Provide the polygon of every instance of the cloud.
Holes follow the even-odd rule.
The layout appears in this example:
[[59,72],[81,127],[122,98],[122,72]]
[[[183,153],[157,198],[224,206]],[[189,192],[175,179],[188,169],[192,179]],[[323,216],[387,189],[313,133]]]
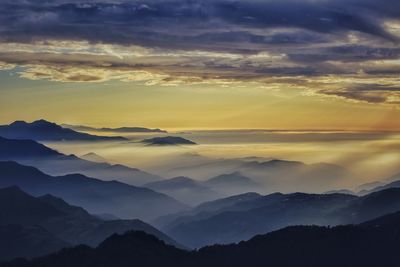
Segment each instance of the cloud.
[[400,68],[400,49],[399,45],[400,29],[400,2],[396,0],[235,0],[159,0],[137,1],[109,0],[65,0],[45,1],[23,0],[2,0],[0,7],[0,69],[8,70],[20,65],[19,73],[23,78],[70,82],[99,82],[113,80],[142,82],[149,85],[170,85],[207,83],[224,86],[241,86],[246,82],[273,89],[297,88],[313,95],[333,96],[363,102],[398,105],[398,92]]

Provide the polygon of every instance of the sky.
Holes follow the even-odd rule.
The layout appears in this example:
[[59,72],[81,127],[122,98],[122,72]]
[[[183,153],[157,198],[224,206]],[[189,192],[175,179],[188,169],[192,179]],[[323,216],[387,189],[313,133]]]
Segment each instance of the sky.
[[124,1],[120,0],[56,0],[52,1],[22,0],[1,0],[0,6],[0,123],[7,123],[19,119],[30,121],[41,118],[61,123],[114,127],[119,126],[140,126],[170,129],[291,129],[387,131],[400,131],[400,2],[396,0],[171,0]]

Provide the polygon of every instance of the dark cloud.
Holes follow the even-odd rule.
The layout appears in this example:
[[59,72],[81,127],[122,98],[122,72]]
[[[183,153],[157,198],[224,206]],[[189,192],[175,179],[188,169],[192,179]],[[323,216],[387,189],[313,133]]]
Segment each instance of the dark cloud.
[[[400,58],[400,26],[394,30],[387,26],[390,21],[400,21],[400,0],[394,0],[165,0],[130,1],[116,0],[60,0],[48,1],[26,0],[1,0],[0,5],[0,45],[11,43],[35,45],[28,49],[0,51],[0,65],[14,64],[23,66],[28,70],[22,77],[85,82],[101,81],[121,76],[125,79],[131,79],[130,71],[151,73],[140,79],[146,80],[153,75],[161,82],[173,82],[177,80],[188,82],[199,82],[209,79],[236,81],[257,81],[265,84],[273,83],[302,88],[308,88],[321,94],[374,103],[398,103],[399,93],[395,78],[400,74],[400,65],[392,60]],[[70,53],[61,49],[57,51],[40,51],[36,44],[50,42],[55,40],[88,41],[88,48]],[[96,54],[97,44],[107,44],[126,47],[137,46],[151,50],[135,58],[127,52],[122,56],[105,53]],[[348,81],[340,81],[341,77],[356,80],[355,85]],[[234,55],[213,55],[213,53],[225,53]],[[90,74],[84,68],[90,69],[95,74]],[[371,79],[380,79],[374,83]]]
[[[346,2],[334,0],[327,1],[295,0],[268,1],[186,0],[154,1],[59,1],[20,1],[4,1],[0,4],[1,20],[1,38],[6,41],[15,41],[26,42],[43,39],[75,39],[109,43],[150,45],[151,46],[186,49],[218,48],[218,44],[238,44],[299,43],[316,42],[317,35],[292,33],[268,35],[268,30],[279,28],[303,29],[312,32],[333,34],[343,32],[356,31],[391,41],[397,41],[398,37],[385,30],[382,26],[383,18],[400,16],[391,9],[400,5],[392,0],[371,1],[351,0]],[[266,30],[265,34],[254,34],[252,30]]]

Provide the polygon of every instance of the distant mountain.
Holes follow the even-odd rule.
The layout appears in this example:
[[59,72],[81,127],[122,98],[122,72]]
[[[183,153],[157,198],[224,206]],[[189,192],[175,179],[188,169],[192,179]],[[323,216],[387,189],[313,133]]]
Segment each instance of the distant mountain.
[[[0,188],[0,225],[19,225],[18,232],[22,235],[23,230],[32,227],[38,226],[42,228],[41,232],[46,233],[50,243],[56,240],[61,240],[66,244],[78,245],[77,244],[97,245],[109,236],[115,233],[123,233],[129,230],[140,230],[154,235],[168,243],[174,245],[179,246],[175,241],[151,226],[139,220],[116,220],[106,221],[99,219],[80,207],[72,206],[61,199],[50,195],[41,196],[37,198],[29,195],[16,187]],[[14,248],[15,255],[24,252],[17,249],[19,248]],[[37,242],[35,235],[30,235],[32,240],[29,242]],[[29,252],[25,255],[19,256],[30,256]],[[0,238],[5,239],[4,233]],[[43,236],[39,234],[39,239]]]
[[77,157],[73,155],[68,156],[51,149],[37,142],[29,140],[13,140],[0,137],[0,160],[7,160],[16,161],[22,164],[36,167],[52,175],[63,175],[73,173],[80,173],[89,176],[105,180],[118,180],[133,185],[138,185],[162,179],[160,177],[148,173],[135,168],[131,168],[120,164],[113,165],[106,163],[99,163],[86,160]]
[[262,186],[255,182],[250,178],[243,175],[239,172],[234,172],[229,174],[224,174],[211,178],[204,182],[204,184],[216,191],[221,193],[227,196],[235,195],[247,192],[254,192],[263,191]]
[[198,248],[207,245],[216,244],[224,244],[246,240],[257,234],[264,234],[285,227],[292,225],[310,225],[314,224],[319,225],[335,225],[339,223],[334,217],[329,217],[331,210],[335,210],[344,206],[355,197],[348,195],[333,194],[327,195],[318,195],[299,193],[285,195],[283,194],[274,194],[266,196],[262,198],[240,203],[230,207],[226,207],[222,210],[209,213],[204,216],[204,212],[188,217],[178,218],[168,225],[161,228],[166,233],[187,246],[193,248]]
[[400,173],[397,173],[393,175],[386,180],[392,182],[395,181],[400,180]]
[[343,194],[356,195],[356,193],[350,190],[344,189],[340,189],[342,190],[333,190],[324,192],[323,194]]
[[199,204],[203,202],[217,199],[222,196],[200,182],[194,180],[187,177],[175,177],[175,178],[159,181],[154,182],[143,185],[143,186],[154,190],[160,192],[167,194],[184,203],[191,205],[195,205]]
[[386,185],[385,184],[385,183],[378,181],[374,182],[372,182],[363,184],[359,186],[356,188],[356,192],[359,192],[359,194],[364,194],[371,190],[380,186]]
[[167,133],[167,131],[159,129],[153,129],[141,127],[128,127],[108,128],[105,127],[101,128],[90,127],[88,126],[76,125],[62,124],[63,127],[72,129],[78,131],[88,131],[109,132],[130,133]]
[[251,179],[256,183],[260,185],[257,192],[264,193],[283,192],[287,193],[300,191],[309,193],[324,192],[330,190],[338,190],[352,186],[352,182],[356,177],[346,169],[340,166],[326,163],[308,164],[296,161],[278,160],[280,159],[269,160],[261,159],[253,160],[252,158],[248,159],[239,159],[235,158],[229,159],[217,159],[193,157],[186,155],[180,160],[185,163],[169,169],[162,170],[165,175],[182,176],[189,176],[198,179],[203,179],[236,172]]
[[398,180],[386,184],[382,183],[378,186],[370,189],[371,190],[363,190],[358,193],[361,195],[363,195],[368,194],[373,192],[377,192],[385,189],[394,188],[400,188],[400,180]]
[[251,266],[258,267],[270,266],[285,267],[320,267],[354,266],[373,267],[379,266],[392,267],[398,267],[398,246],[400,242],[400,213],[395,213],[358,225],[339,226],[335,227],[301,226],[290,227],[264,235],[256,236],[247,241],[229,245],[216,245],[189,252],[166,245],[154,237],[142,232],[130,232],[123,235],[113,235],[94,249],[84,246],[77,247],[63,250],[55,254],[29,261],[20,260],[2,265],[6,267],[44,267],[61,266],[68,267],[83,266],[87,267],[112,266],[117,262],[119,267],[138,266],[157,267],[161,266],[172,267],[182,267],[186,266],[197,267],[209,266],[214,267],[226,266],[235,267]]
[[302,193],[286,194],[277,193],[225,206],[223,208],[211,211],[199,211],[191,210],[173,217],[170,215],[156,220],[158,226],[165,232],[180,242],[190,247],[199,247],[216,243],[230,243],[245,240],[257,234],[261,234],[276,230],[280,228],[292,225],[326,225],[355,224],[400,210],[400,188],[391,188],[361,197],[344,194],[306,194]]
[[176,145],[195,145],[196,143],[187,139],[180,137],[171,136],[167,136],[165,137],[156,137],[142,140],[141,142],[146,144],[149,145],[159,146]]
[[7,138],[14,139],[29,139],[39,141],[123,141],[128,139],[121,137],[113,137],[90,135],[91,134],[77,132],[71,129],[64,128],[54,123],[49,122],[44,120],[38,120],[31,123],[28,123],[24,121],[16,121],[8,125],[0,125],[0,136]]
[[158,216],[181,211],[187,207],[170,197],[146,188],[137,187],[114,181],[104,181],[92,178],[79,174],[73,174],[62,176],[53,177],[46,174],[35,168],[21,165],[15,162],[6,162],[4,161],[0,163],[0,187],[18,186],[25,191],[35,196],[41,195],[49,193],[62,198],[74,205],[81,206],[93,213],[110,213],[122,218],[137,218],[147,220],[152,219]]
[[99,163],[104,163],[108,161],[104,158],[95,153],[91,152],[80,156],[80,158],[86,160]]
[[244,194],[238,195],[220,199],[203,203],[189,210],[173,214],[162,216],[153,221],[152,223],[157,226],[171,228],[176,225],[183,223],[187,221],[190,222],[193,218],[197,219],[206,218],[212,216],[215,212],[219,213],[226,209],[230,210],[234,207],[239,206],[241,203],[250,202],[257,199],[262,198],[262,195],[255,193],[246,193]]

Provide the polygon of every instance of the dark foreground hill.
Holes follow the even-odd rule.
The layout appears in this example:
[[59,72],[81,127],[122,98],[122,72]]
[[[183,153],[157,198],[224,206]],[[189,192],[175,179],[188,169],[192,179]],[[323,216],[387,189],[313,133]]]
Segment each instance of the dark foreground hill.
[[180,246],[176,242],[150,225],[138,220],[114,220],[104,221],[90,214],[82,208],[70,205],[63,200],[59,198],[49,195],[38,197],[34,197],[24,192],[17,187],[0,188],[0,260],[6,260],[18,257],[30,257],[44,255],[72,245],[84,244],[95,246],[114,233],[124,233],[129,230],[139,230],[153,235],[169,244]]
[[29,139],[39,141],[123,141],[128,139],[121,137],[113,137],[92,135],[90,134],[78,132],[68,128],[64,128],[61,126],[54,123],[43,120],[39,120],[29,123],[22,121],[16,121],[8,125],[0,125],[0,136],[7,138],[14,139]]
[[333,228],[313,226],[297,226],[284,229],[264,235],[256,236],[248,241],[229,245],[217,245],[190,252],[166,245],[154,237],[142,232],[129,232],[123,235],[113,235],[94,249],[86,246],[80,246],[63,250],[57,253],[30,261],[20,260],[2,265],[9,267],[51,267],[55,266],[70,267],[127,267],[135,266],[158,267],[184,267],[188,266],[195,267],[219,267],[223,266],[236,267],[250,266],[255,267],[261,266],[282,267],[335,267],[339,266],[348,267],[374,267],[378,266],[393,267],[399,267],[398,250],[400,243],[400,212],[359,225],[338,226]]
[[35,196],[50,194],[61,198],[74,205],[83,207],[92,213],[97,214],[107,213],[116,215],[120,218],[137,218],[147,220],[154,218],[164,213],[164,215],[184,209],[186,206],[168,196],[146,188],[137,187],[114,181],[104,181],[92,178],[79,174],[73,174],[61,176],[51,176],[44,173],[33,167],[25,166],[15,162],[9,161],[0,161],[0,187],[18,186],[23,190]]

